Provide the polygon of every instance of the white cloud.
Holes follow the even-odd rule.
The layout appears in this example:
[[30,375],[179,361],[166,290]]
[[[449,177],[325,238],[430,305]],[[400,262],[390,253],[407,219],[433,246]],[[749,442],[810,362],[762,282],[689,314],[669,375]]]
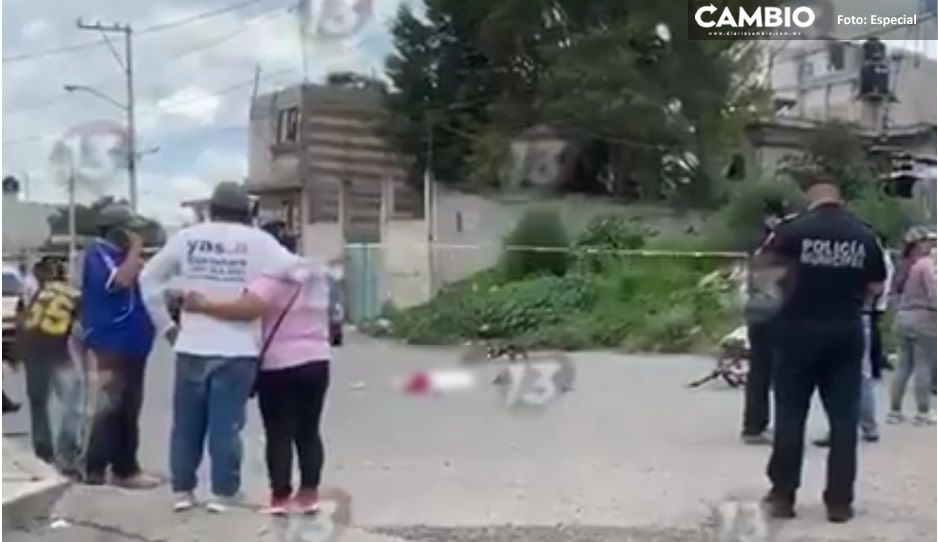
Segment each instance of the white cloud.
[[182,223],[184,217],[182,202],[199,199],[206,197],[211,193],[214,183],[208,179],[195,175],[181,175],[169,177],[158,175],[148,175],[141,178],[144,187],[141,191],[139,210],[141,214],[154,218],[166,224],[175,225]]
[[171,189],[176,197],[183,201],[205,198],[211,193],[214,183],[201,177],[185,175],[173,178],[170,182]]
[[203,151],[197,162],[197,169],[204,175],[212,177],[221,180],[239,180],[246,176],[248,167],[246,155],[242,153],[238,154],[230,152],[225,152],[219,149],[210,148]]
[[188,86],[157,102],[157,108],[168,113],[189,118],[203,125],[211,124],[215,117],[221,104],[221,98],[217,95],[195,86]]
[[[302,76],[299,32],[296,17],[285,9],[292,3],[266,2],[163,31],[136,34],[134,45],[135,82],[139,149],[160,146],[161,152],[144,158],[140,169],[141,207],[160,217],[176,217],[181,198],[206,194],[218,180],[244,177],[246,170],[246,133],[238,144],[239,127],[246,126],[255,66],[262,68],[259,92],[263,93],[301,81]],[[123,103],[126,99],[122,70],[105,46],[77,50],[68,54],[41,57],[3,65],[3,140],[26,140],[3,148],[3,174],[30,175],[30,198],[64,202],[66,193],[49,166],[48,156],[55,140],[71,127],[93,120],[123,121],[123,112],[89,94],[63,92],[63,84],[85,84]],[[231,5],[229,0],[156,0],[144,4],[114,0],[78,0],[66,3],[55,0],[5,2],[2,35],[4,57],[95,40],[96,34],[76,30],[75,19],[130,22],[137,30]],[[309,80],[317,81],[332,70],[381,71],[383,52],[374,50],[372,36],[383,33],[400,0],[375,0],[375,20],[361,29],[362,39],[330,44],[314,43],[309,46]],[[123,196],[127,188],[123,171],[105,186],[94,188]],[[191,148],[201,149],[193,162]],[[187,170],[178,162],[185,155]],[[117,51],[123,52],[118,38]]]
[[32,19],[23,26],[21,31],[23,36],[27,41],[36,42],[44,38],[46,38],[52,29],[51,25],[47,20],[41,19]]
[[193,163],[192,173],[172,175],[148,174],[141,178],[141,212],[170,225],[178,225],[186,222],[189,217],[181,205],[182,202],[200,199],[208,197],[216,184],[225,180],[237,180],[246,176],[247,164],[243,153],[217,148],[206,148]]

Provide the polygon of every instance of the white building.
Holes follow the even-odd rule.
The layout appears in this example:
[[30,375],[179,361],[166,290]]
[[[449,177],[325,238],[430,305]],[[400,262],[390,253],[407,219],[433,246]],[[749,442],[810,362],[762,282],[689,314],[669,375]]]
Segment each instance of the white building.
[[936,124],[936,60],[924,54],[925,43],[921,41],[885,41],[889,92],[891,96],[882,101],[865,99],[861,95],[861,74],[864,61],[862,43],[828,40],[807,41],[770,42],[768,53],[769,83],[777,104],[791,104],[779,110],[779,116],[818,121],[840,120],[854,123],[867,130],[878,131],[924,123]]
[[2,203],[2,243],[4,259],[24,258],[27,254],[36,252],[42,246],[49,241],[51,232],[49,220],[62,206],[32,201],[24,201],[21,197],[19,182],[8,176],[4,181]]

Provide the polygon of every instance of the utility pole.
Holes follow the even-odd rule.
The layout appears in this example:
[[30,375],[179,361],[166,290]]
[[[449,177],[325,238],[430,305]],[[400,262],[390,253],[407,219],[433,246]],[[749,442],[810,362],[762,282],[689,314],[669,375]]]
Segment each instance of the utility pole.
[[74,165],[74,157],[69,153],[68,162],[68,267],[68,275],[70,279],[74,279],[77,262],[76,263],[77,247],[77,221],[76,200],[75,193],[76,187]]
[[[79,19],[75,23],[80,30],[96,31],[101,33],[125,74],[127,101],[126,107],[127,139],[127,166],[129,185],[129,199],[132,210],[136,212],[138,205],[137,164],[134,83],[133,60],[133,28],[128,24],[103,24],[99,22],[89,24]],[[125,53],[123,62],[114,50],[107,36],[108,33],[122,33],[125,41]]]
[[249,105],[249,111],[253,107],[256,100],[259,92],[259,88],[261,73],[261,65],[256,63],[252,89],[251,101]]

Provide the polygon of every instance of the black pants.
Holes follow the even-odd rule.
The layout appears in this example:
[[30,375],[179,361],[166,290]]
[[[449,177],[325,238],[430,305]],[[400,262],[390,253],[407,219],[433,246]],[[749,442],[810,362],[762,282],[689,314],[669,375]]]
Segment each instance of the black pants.
[[87,393],[93,414],[86,458],[86,473],[89,479],[103,479],[109,466],[114,477],[128,478],[141,473],[137,457],[139,442],[139,418],[143,401],[144,386],[145,360],[112,353],[92,350],[88,353],[89,360]]
[[816,387],[829,420],[830,442],[827,465],[827,480],[824,498],[827,504],[852,504],[857,460],[857,428],[859,415],[863,345],[862,323],[858,317],[856,321],[816,322],[778,322],[776,327],[778,355],[775,371],[775,428],[773,449],[766,473],[776,491],[793,499],[800,484],[804,449],[805,425],[813,393]]
[[871,323],[870,334],[870,357],[874,369],[873,376],[879,378],[881,368],[885,367],[886,360],[882,345],[881,320],[884,312],[874,310],[869,313]]
[[325,395],[329,384],[330,367],[328,362],[318,361],[286,369],[261,372],[258,379],[258,390],[259,404],[266,435],[266,459],[273,498],[286,498],[293,492],[291,483],[293,448],[296,447],[300,470],[300,488],[304,490],[318,490],[324,459],[324,448],[320,433],[320,424]]
[[770,390],[772,382],[772,374],[776,353],[771,324],[770,322],[752,323],[748,327],[748,336],[750,351],[749,370],[745,387],[745,399],[742,434],[747,435],[759,435],[767,429],[770,421]]

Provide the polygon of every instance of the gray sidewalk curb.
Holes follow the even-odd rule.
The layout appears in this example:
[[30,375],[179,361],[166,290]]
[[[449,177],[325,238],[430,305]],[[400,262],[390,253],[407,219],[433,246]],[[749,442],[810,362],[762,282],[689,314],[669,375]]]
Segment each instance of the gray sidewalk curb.
[[56,502],[71,483],[51,467],[34,457],[31,452],[18,443],[8,438],[3,438],[3,454],[13,456],[4,458],[5,463],[12,460],[27,474],[28,479],[10,482],[11,473],[3,472],[2,525],[3,530],[20,528],[34,521],[48,516]]

